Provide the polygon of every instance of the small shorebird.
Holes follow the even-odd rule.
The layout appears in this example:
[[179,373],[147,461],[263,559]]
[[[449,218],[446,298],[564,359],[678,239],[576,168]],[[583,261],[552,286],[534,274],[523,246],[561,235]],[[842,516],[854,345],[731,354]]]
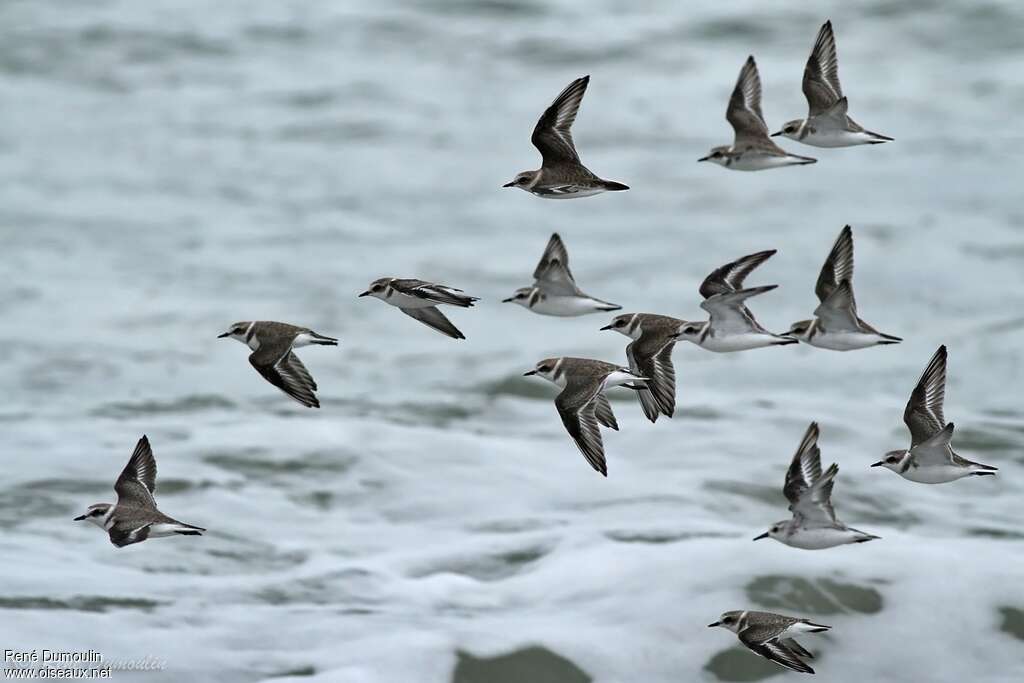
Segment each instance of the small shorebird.
[[674,415],[676,382],[674,368],[671,356],[679,331],[687,322],[668,316],[642,313],[617,315],[609,325],[600,330],[614,330],[632,339],[626,350],[631,371],[648,378],[645,385],[637,389],[637,395],[646,416],[653,424],[662,413],[670,418]]
[[536,124],[531,140],[542,156],[542,164],[539,170],[521,172],[510,182],[502,187],[518,187],[539,197],[554,199],[585,197],[608,191],[618,191],[630,189],[624,184],[599,178],[582,164],[574,145],[571,129],[589,82],[589,74],[570,83],[545,111]]
[[609,387],[622,386],[636,390],[646,378],[639,376],[629,369],[601,361],[581,358],[561,357],[546,359],[538,362],[533,370],[526,372],[524,376],[538,375],[563,388],[555,400],[555,405],[567,431],[591,466],[606,477],[607,470],[600,425],[617,430],[618,426],[605,392]]
[[533,275],[535,281],[533,286],[518,289],[511,297],[503,300],[504,303],[515,303],[533,312],[544,315],[563,317],[573,317],[592,313],[620,310],[621,306],[591,297],[578,288],[569,267],[569,257],[565,246],[559,235],[555,233],[551,237]]
[[88,521],[108,532],[110,542],[119,548],[153,538],[174,535],[201,535],[206,529],[178,521],[160,512],[153,497],[157,469],[148,438],[144,435],[139,441],[128,463],[119,476],[114,487],[118,497],[117,504],[102,503],[90,505],[84,515],[76,517],[74,521]]
[[459,289],[415,279],[404,279],[385,277],[371,282],[369,289],[358,295],[359,297],[372,296],[398,308],[404,313],[433,329],[455,339],[465,339],[464,335],[459,331],[437,307],[438,304],[449,304],[465,308],[472,307],[478,298],[469,296]]
[[791,519],[777,522],[768,531],[752,540],[772,538],[788,546],[810,550],[823,549],[845,544],[866,542],[880,537],[848,527],[837,519],[830,499],[835,478],[839,467],[833,463],[823,474],[820,459],[820,450],[817,444],[819,429],[816,422],[812,422],[805,433],[787,472],[783,491],[785,496],[790,502]]
[[779,132],[773,133],[772,137],[781,136],[813,146],[831,148],[883,143],[894,139],[865,129],[848,116],[848,102],[842,91],[838,75],[838,61],[835,41],[831,21],[827,21],[820,29],[804,71],[802,89],[809,106],[808,118],[788,121]]
[[733,146],[715,146],[708,154],[697,161],[709,161],[731,170],[746,171],[755,171],[794,165],[816,164],[816,159],[788,153],[770,140],[761,107],[761,83],[754,57],[750,56],[741,70],[727,108],[726,118],[733,128],[735,136]]
[[723,627],[735,633],[742,644],[755,653],[778,664],[798,672],[814,674],[814,670],[801,659],[814,658],[812,654],[801,646],[793,637],[804,634],[826,632],[832,627],[815,623],[808,620],[760,611],[735,610],[723,613],[717,622],[711,623],[707,627]]
[[788,334],[808,344],[821,348],[840,351],[856,350],[878,345],[889,345],[899,343],[901,338],[880,332],[858,317],[852,286],[854,263],[854,248],[851,228],[848,224],[842,229],[821,269],[815,288],[820,304],[814,311],[815,320],[800,321],[792,325]]
[[272,321],[245,321],[235,323],[217,338],[232,338],[247,345],[253,352],[249,357],[250,363],[266,380],[304,406],[319,408],[320,404],[314,393],[317,389],[317,385],[299,358],[293,353],[293,349],[311,344],[335,346],[339,343],[337,339],[318,334],[308,328]]
[[691,342],[707,350],[717,352],[730,352],[746,350],[768,346],[795,344],[799,341],[786,335],[777,335],[766,330],[757,322],[745,303],[748,298],[776,289],[777,285],[741,289],[745,277],[762,263],[775,254],[776,250],[767,250],[743,257],[720,267],[707,276],[698,290],[705,300],[699,305],[710,314],[707,322],[685,322],[676,336]]
[[966,460],[953,451],[951,444],[954,428],[953,423],[945,423],[943,411],[946,380],[947,348],[943,345],[936,351],[918,382],[905,408],[904,420],[911,434],[912,439],[911,448],[889,451],[881,461],[874,463],[871,467],[884,467],[913,482],[931,484],[947,483],[971,475],[984,476],[995,475],[998,468]]

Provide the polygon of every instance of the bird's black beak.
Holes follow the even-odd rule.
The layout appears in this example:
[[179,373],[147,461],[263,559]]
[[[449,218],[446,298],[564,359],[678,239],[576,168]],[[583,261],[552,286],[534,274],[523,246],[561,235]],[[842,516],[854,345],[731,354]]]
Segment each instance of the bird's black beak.
[[502,300],[503,303],[507,303],[515,301],[514,300],[514,298],[507,298]]
[[370,291],[365,291],[361,293],[360,293],[357,298],[362,297],[368,296],[370,295]]
[[516,182],[512,181],[501,186],[504,188],[514,187]]
[[86,519],[86,515],[82,515],[77,517],[72,521],[83,521]]
[[755,541],[770,537],[770,533],[766,532],[754,538],[751,540]]
[[885,463],[883,461],[879,461],[877,462],[872,464],[870,467],[876,467],[881,466]]
[[600,328],[600,331],[604,331],[608,330],[613,329],[613,325],[610,324]]
[[783,134],[783,131],[779,131],[771,134],[770,137],[775,137],[779,136]]
[[710,156],[706,156],[701,158],[700,158],[696,161],[701,162],[708,161],[710,158]]
[[523,376],[531,376],[537,374],[537,372],[536,370],[533,370],[523,373]]
[[720,623],[722,622],[717,621],[716,622],[709,624],[708,623],[708,627],[715,627],[720,626]]
[[225,338],[231,336],[231,334],[230,332],[227,332],[217,335],[217,338]]

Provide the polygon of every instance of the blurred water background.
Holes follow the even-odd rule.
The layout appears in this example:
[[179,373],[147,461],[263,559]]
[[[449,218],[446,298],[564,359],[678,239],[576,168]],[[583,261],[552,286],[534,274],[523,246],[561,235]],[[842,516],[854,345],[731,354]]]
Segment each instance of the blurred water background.
[[[747,681],[795,676],[740,649],[729,633],[704,627],[727,608],[766,608],[832,624],[831,634],[804,639],[825,681],[1010,681],[1024,678],[1024,425],[1021,399],[1024,263],[1018,113],[1024,104],[1024,8],[1013,2],[717,3],[573,1],[291,2],[37,1],[0,4],[0,339],[3,343],[0,643],[6,649],[98,650],[108,660],[156,657],[164,671],[115,674],[115,680],[478,683]],[[552,404],[555,387],[519,376],[541,358],[566,354],[624,362],[624,337],[599,330],[611,316],[549,319],[500,302],[529,277],[551,231],[563,234],[582,288],[631,310],[701,318],[697,286],[713,267],[759,249],[780,250],[748,283],[781,285],[751,304],[762,323],[778,332],[811,315],[817,271],[843,223],[855,228],[857,298],[863,318],[906,342],[844,355],[801,346],[719,356],[682,343],[675,352],[680,404],[675,419],[648,424],[626,390],[612,396],[622,431],[605,433],[610,478],[592,472],[565,433]],[[865,148],[818,150],[785,140],[784,148],[820,158],[818,165],[745,175],[694,162],[712,146],[732,140],[723,110],[745,56],[759,60],[770,127],[805,114],[799,80],[816,32],[827,17],[835,24],[844,87],[855,119],[897,142]],[[951,353],[946,412],[962,455],[1000,467],[1000,475],[929,488],[867,465],[908,442],[902,410],[924,364],[942,342]],[[787,514],[780,487],[788,461],[811,420],[821,422],[823,461],[841,464],[834,499],[841,519],[884,540],[814,553],[750,539]],[[593,78],[573,131],[584,164],[632,190],[578,201],[547,202],[500,185],[540,161],[528,138],[541,111],[570,80],[588,72]],[[112,483],[142,433],[150,435],[160,467],[156,498],[166,513],[210,529],[206,537],[161,539],[118,550],[95,528],[70,521],[90,503],[113,499]],[[342,338],[340,348],[305,348],[300,355],[320,384],[321,411],[299,407],[253,372],[242,346],[214,338],[235,320],[280,319]],[[460,287],[483,299],[475,309],[449,312],[469,340],[447,340],[378,301],[355,298],[371,279],[387,275],[421,277]]]

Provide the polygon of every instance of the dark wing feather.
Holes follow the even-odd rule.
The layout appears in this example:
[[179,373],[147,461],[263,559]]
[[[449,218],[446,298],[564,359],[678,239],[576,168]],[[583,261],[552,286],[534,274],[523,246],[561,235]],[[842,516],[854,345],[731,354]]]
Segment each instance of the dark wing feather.
[[754,58],[750,55],[741,70],[727,107],[726,118],[733,128],[735,135],[734,146],[738,148],[746,144],[758,144],[769,143],[768,130],[761,109],[761,83]]
[[120,474],[114,486],[115,490],[118,495],[118,504],[122,504],[155,509],[156,505],[153,495],[157,470],[155,459],[152,452],[148,437],[144,435],[137,443],[136,447],[127,464]]
[[735,292],[741,288],[745,278],[755,269],[777,252],[772,249],[748,255],[719,267],[707,276],[700,286],[699,293],[706,299],[716,294]]
[[534,129],[531,140],[542,155],[544,167],[566,163],[579,163],[579,157],[574,146],[571,129],[589,82],[589,75],[574,81],[567,86],[541,116]]
[[823,475],[820,460],[820,450],[817,444],[819,429],[816,422],[812,422],[806,431],[788,469],[784,487],[784,494],[790,502],[790,511],[808,521],[829,525],[835,522],[835,514],[830,500],[834,479],[839,469],[833,463]]
[[556,295],[573,296],[578,296],[582,293],[575,284],[574,278],[569,267],[569,257],[565,246],[559,235],[555,233],[551,237],[533,275],[537,286],[541,286],[546,292]]
[[843,96],[838,75],[838,61],[835,40],[830,20],[827,21],[820,29],[814,46],[805,67],[802,88],[809,105],[809,116],[813,117],[823,114],[834,106]]
[[290,340],[282,344],[271,344],[263,345],[249,357],[250,363],[265,379],[304,406],[320,408],[320,404],[314,393],[317,389],[317,385],[301,361],[290,349]]
[[851,286],[854,268],[854,251],[851,226],[846,225],[841,231],[822,267],[815,288],[815,292],[820,301],[824,302],[842,280],[850,280]]
[[946,379],[947,353],[945,344],[936,351],[919,380],[905,408],[904,421],[911,432],[912,448],[934,435],[945,427],[943,408]]
[[574,381],[571,377],[565,388],[555,399],[555,405],[566,429],[590,465],[603,475],[607,477],[607,469],[599,423],[596,414],[597,403],[594,399],[599,395],[602,382],[592,378]]
[[143,541],[148,538],[150,531],[150,523],[146,523],[141,526],[128,525],[114,522],[116,523],[108,530],[108,535],[111,543],[118,547],[122,547]]
[[813,674],[815,670],[800,659],[798,655],[777,639],[760,642],[750,641],[744,638],[742,631],[739,636],[742,643],[752,651],[761,656],[785,667],[798,672]]
[[595,415],[600,424],[604,426],[617,431],[619,428],[609,400],[604,392],[600,392],[594,399],[595,405]]
[[435,306],[423,308],[399,308],[402,312],[411,317],[451,338],[460,339],[465,339],[463,333],[455,327],[445,315]]

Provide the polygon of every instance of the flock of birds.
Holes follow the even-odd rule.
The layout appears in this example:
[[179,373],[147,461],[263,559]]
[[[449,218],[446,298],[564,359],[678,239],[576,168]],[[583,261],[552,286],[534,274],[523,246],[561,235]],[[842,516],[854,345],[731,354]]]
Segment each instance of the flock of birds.
[[[648,313],[618,314],[604,328],[628,336],[627,367],[589,358],[560,357],[542,360],[524,375],[544,377],[561,388],[554,402],[564,427],[593,469],[608,476],[600,427],[619,428],[605,391],[618,385],[634,391],[648,420],[674,416],[676,379],[671,355],[678,340],[720,353],[804,343],[827,350],[848,351],[900,343],[901,338],[880,332],[859,317],[852,287],[854,259],[852,228],[844,226],[822,267],[814,289],[819,301],[812,318],[794,323],[786,333],[772,333],[759,324],[747,305],[749,300],[776,288],[776,284],[745,288],[744,279],[775,253],[774,249],[745,256],[713,270],[698,288],[708,320],[692,321]],[[814,163],[815,159],[785,152],[769,138],[780,136],[821,148],[883,143],[893,139],[864,129],[848,116],[848,103],[839,83],[835,39],[830,21],[822,25],[805,68],[802,88],[809,105],[808,117],[788,122],[771,136],[761,111],[761,83],[753,56],[745,62],[729,101],[726,117],[736,133],[732,146],[715,147],[703,159],[732,170],[753,171]],[[953,423],[947,423],[943,413],[948,353],[942,345],[931,359],[912,392],[903,416],[912,438],[909,448],[891,451],[873,465],[890,469],[911,482],[941,484],[969,476],[994,475],[996,468],[965,459],[952,450]],[[753,540],[770,538],[797,549],[822,549],[879,538],[845,525],[837,517],[830,498],[839,467],[834,463],[822,472],[818,425],[811,422],[792,459],[782,488],[792,516],[775,524]],[[543,198],[574,198],[630,189],[625,185],[598,177],[581,164],[570,131],[589,81],[587,76],[573,81],[541,115],[531,138],[544,159],[540,169],[520,173],[504,187],[517,187]],[[106,531],[113,545],[121,547],[159,536],[200,534],[206,530],[163,515],[154,499],[156,464],[147,436],[143,436],[116,482],[117,504],[93,504],[76,521],[90,521]],[[338,340],[303,327],[273,321],[245,321],[233,324],[219,337],[236,339],[250,347],[249,362],[264,379],[304,406],[319,408],[316,383],[294,350],[307,345],[337,345]],[[518,289],[506,300],[539,315],[568,317],[616,311],[622,307],[582,292],[570,270],[567,248],[558,234],[552,235],[534,272],[532,285]],[[813,657],[793,637],[827,630],[831,627],[778,614],[745,610],[724,612],[712,625],[729,629],[752,651],[794,671],[815,673],[804,660]],[[472,307],[478,299],[456,288],[416,279],[386,277],[374,281],[358,296],[378,298],[425,325],[454,339],[466,338],[437,306]]]

